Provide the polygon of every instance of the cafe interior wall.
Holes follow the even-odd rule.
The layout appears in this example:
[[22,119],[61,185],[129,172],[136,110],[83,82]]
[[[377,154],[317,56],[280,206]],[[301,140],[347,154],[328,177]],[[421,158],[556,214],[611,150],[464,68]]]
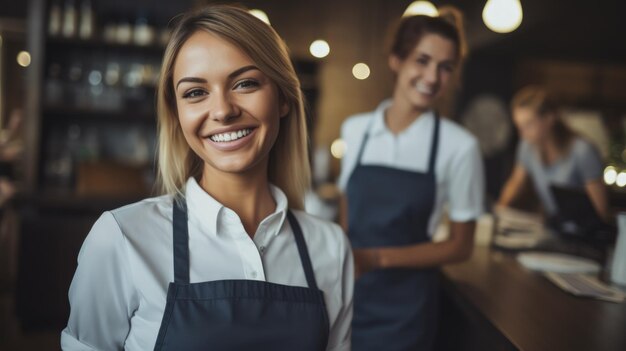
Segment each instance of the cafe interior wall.
[[[434,1],[435,5],[451,4],[459,7],[465,14],[470,54],[463,70],[463,82],[459,89],[455,107],[449,117],[463,123],[464,113],[475,97],[485,94],[496,96],[505,106],[516,89],[527,83],[542,83],[551,78],[541,73],[547,67],[546,62],[558,65],[563,62],[583,66],[583,70],[598,70],[602,73],[608,67],[623,68],[626,64],[626,43],[618,30],[624,11],[614,2],[596,0],[593,4],[577,0],[565,2],[554,0],[522,0],[525,16],[522,26],[515,32],[508,34],[496,34],[485,28],[480,16],[485,1],[460,1]],[[387,30],[390,24],[399,18],[410,1],[358,0],[319,1],[252,0],[239,2],[249,7],[262,9],[268,14],[273,26],[286,41],[294,57],[315,60],[319,63],[319,97],[316,110],[317,122],[313,140],[318,145],[328,145],[339,136],[339,128],[344,119],[352,114],[373,109],[383,99],[390,95],[393,85],[393,77],[387,66],[386,47]],[[623,112],[626,98],[616,93],[620,86],[612,80],[614,88],[602,94],[593,94],[594,90],[582,89],[590,83],[584,78],[573,83],[585,92],[582,96],[570,95],[571,103],[601,110],[610,107]],[[507,167],[512,164],[516,135],[512,132],[504,150],[486,158],[488,184],[496,194],[499,185],[508,174]],[[26,18],[25,1],[0,0],[0,17]],[[313,59],[309,52],[309,44],[317,38],[330,42],[331,54],[324,59]],[[358,62],[366,62],[373,72],[367,80],[356,80],[351,73],[352,66]],[[164,9],[175,8],[172,2],[159,2]],[[211,1],[187,1],[198,5]],[[145,3],[156,4],[157,0],[141,0]],[[335,175],[339,163],[335,161]],[[618,119],[624,114],[616,113]],[[607,74],[614,77],[621,74]]]
[[[526,83],[545,83],[550,77],[536,73],[535,67],[547,69],[546,62],[551,62],[553,67],[558,67],[560,63],[586,64],[588,70],[604,70],[606,66],[617,67],[618,76],[626,61],[626,42],[617,35],[624,5],[617,1],[603,0],[592,2],[573,0],[566,3],[556,0],[521,0],[524,13],[522,25],[513,33],[498,34],[486,29],[481,17],[484,1],[446,1],[433,1],[435,5],[454,5],[464,13],[469,50],[469,54],[463,70],[463,78],[456,94],[455,104],[445,109],[449,117],[463,123],[466,111],[477,96],[488,94],[499,98],[508,118],[508,102],[516,89]],[[312,141],[316,147],[328,148],[339,135],[340,126],[347,116],[375,108],[378,103],[391,94],[394,78],[387,64],[386,50],[390,25],[397,21],[411,1],[351,0],[288,1],[284,0],[250,0],[236,2],[248,7],[262,9],[267,13],[273,26],[286,41],[294,58],[315,61],[318,65],[319,96],[316,103]],[[491,192],[496,195],[512,163],[512,151],[516,142],[515,134],[509,124],[509,131],[500,133],[507,135],[505,148],[499,152],[492,170]],[[626,100],[612,89],[606,88],[604,95],[592,92],[583,96],[572,94],[566,96],[573,104],[602,109]],[[131,3],[116,1],[121,6],[144,6],[157,9],[163,13],[180,11],[181,5],[174,2],[158,2],[154,0],[143,0]],[[24,17],[26,13],[24,2],[2,0],[0,17]],[[321,59],[313,58],[309,52],[309,44],[315,39],[325,39],[330,45],[330,55]],[[371,70],[370,78],[363,80],[354,79],[350,70],[356,62],[366,62]],[[188,7],[234,1],[187,0]],[[337,175],[339,161],[335,159],[331,169],[330,181]],[[581,78],[570,86],[584,87],[592,85]],[[613,80],[607,85],[618,87],[620,81]],[[615,76],[611,71],[602,75]]]
[[[556,0],[521,0],[524,13],[522,25],[515,32],[504,34],[494,33],[485,26],[481,17],[484,1],[453,1],[432,1],[436,6],[453,5],[463,11],[469,52],[462,71],[462,78],[450,106],[442,107],[448,116],[462,124],[471,124],[466,119],[470,105],[479,96],[493,96],[501,106],[501,116],[484,116],[488,123],[495,123],[501,127],[482,131],[474,131],[482,143],[493,144],[492,137],[484,134],[499,134],[500,146],[493,151],[485,153],[489,196],[495,199],[512,166],[517,136],[510,119],[509,102],[515,91],[526,84],[544,84],[555,90],[568,107],[595,111],[603,115],[613,115],[622,118],[626,98],[609,87],[618,87],[623,80],[622,71],[626,66],[626,41],[616,36],[625,6],[616,1],[604,0],[593,2],[574,0],[566,3]],[[322,38],[329,42],[331,49],[330,55],[322,59],[316,59],[320,64],[319,77],[320,96],[317,104],[317,121],[313,139],[316,146],[326,147],[339,137],[340,126],[347,116],[374,109],[380,101],[390,96],[395,79],[388,67],[386,53],[390,26],[399,19],[411,1],[355,0],[306,2],[302,1],[243,1],[250,8],[260,8],[267,12],[273,27],[284,37],[295,57],[312,58],[307,49],[313,40]],[[567,83],[548,73],[566,65],[582,66],[587,75],[575,75]],[[351,67],[358,62],[366,62],[373,72],[367,80],[357,80],[351,74]],[[600,93],[592,81],[585,79],[589,75],[607,77]],[[338,174],[338,160],[334,160],[331,179]]]

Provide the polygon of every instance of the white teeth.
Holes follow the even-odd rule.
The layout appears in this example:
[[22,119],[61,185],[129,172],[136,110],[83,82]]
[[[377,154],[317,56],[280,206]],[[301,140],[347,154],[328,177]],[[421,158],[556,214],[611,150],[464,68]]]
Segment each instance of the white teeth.
[[433,89],[430,88],[420,84],[416,84],[416,88],[418,92],[429,95],[431,95],[434,93]]
[[215,142],[225,142],[234,141],[250,134],[251,130],[252,129],[243,129],[238,131],[225,133],[217,134],[210,136],[210,139]]

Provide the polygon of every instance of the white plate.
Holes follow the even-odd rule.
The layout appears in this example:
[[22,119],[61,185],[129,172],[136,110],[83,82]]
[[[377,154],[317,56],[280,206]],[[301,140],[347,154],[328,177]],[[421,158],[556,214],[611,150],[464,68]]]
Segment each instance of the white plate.
[[501,248],[510,249],[522,249],[534,247],[538,243],[538,238],[536,235],[528,234],[517,234],[513,235],[498,235],[494,237],[494,245]]
[[569,255],[557,253],[539,252],[525,252],[517,255],[518,262],[528,269],[545,272],[570,273],[596,273],[600,271],[600,265],[596,262],[585,258]]

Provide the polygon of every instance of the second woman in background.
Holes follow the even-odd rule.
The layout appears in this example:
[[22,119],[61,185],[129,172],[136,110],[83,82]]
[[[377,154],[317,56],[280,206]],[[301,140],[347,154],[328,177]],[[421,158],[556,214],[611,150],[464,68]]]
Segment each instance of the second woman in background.
[[[343,160],[339,185],[346,195],[348,233],[354,249],[358,279],[355,286],[352,347],[355,351],[372,350],[429,350],[433,348],[437,322],[438,286],[436,268],[444,264],[468,259],[472,251],[475,220],[482,212],[484,191],[483,168],[476,139],[456,124],[439,116],[434,107],[452,84],[454,74],[462,59],[464,43],[457,26],[442,17],[413,16],[403,18],[394,37],[389,58],[389,65],[396,77],[392,99],[384,102],[374,111],[350,117],[342,127],[342,137],[348,145],[348,151]],[[434,243],[432,238],[445,204],[449,206],[450,227],[449,236],[445,241]]]
[[518,147],[515,167],[501,194],[499,201],[500,206],[510,206],[523,192],[530,179],[540,199],[547,217],[554,217],[558,215],[558,207],[551,189],[552,186],[580,189],[585,192],[591,201],[598,215],[605,220],[609,220],[609,209],[607,195],[602,177],[603,165],[601,157],[593,145],[570,129],[561,119],[559,107],[549,92],[541,86],[527,86],[519,91],[514,97],[512,103],[513,119],[522,140]]

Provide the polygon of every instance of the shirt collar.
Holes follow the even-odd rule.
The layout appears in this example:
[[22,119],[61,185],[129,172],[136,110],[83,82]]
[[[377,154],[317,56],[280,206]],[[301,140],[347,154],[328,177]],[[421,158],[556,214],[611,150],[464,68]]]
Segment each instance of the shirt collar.
[[[190,177],[187,182],[185,191],[188,211],[188,216],[196,221],[212,235],[217,235],[218,220],[222,220],[227,208],[206,192],[197,182],[194,177]],[[270,183],[270,190],[276,204],[276,208],[274,212],[267,217],[260,223],[259,227],[266,226],[267,230],[270,234],[277,235],[280,231],[284,222],[288,208],[288,201],[286,196],[283,191]]]
[[388,130],[388,129],[385,123],[385,112],[392,103],[392,99],[387,99],[382,101],[379,105],[374,112],[374,114],[369,131],[370,135],[373,136],[383,133]]
[[[390,107],[392,103],[392,99],[386,99],[380,103],[374,112],[373,119],[370,126],[369,131],[370,136],[375,136],[386,132],[391,133],[385,123],[385,114],[386,110]],[[411,128],[419,123],[416,122],[428,119],[429,118],[421,118],[424,117],[429,117],[434,116],[433,110],[428,110],[418,117],[408,128]]]

